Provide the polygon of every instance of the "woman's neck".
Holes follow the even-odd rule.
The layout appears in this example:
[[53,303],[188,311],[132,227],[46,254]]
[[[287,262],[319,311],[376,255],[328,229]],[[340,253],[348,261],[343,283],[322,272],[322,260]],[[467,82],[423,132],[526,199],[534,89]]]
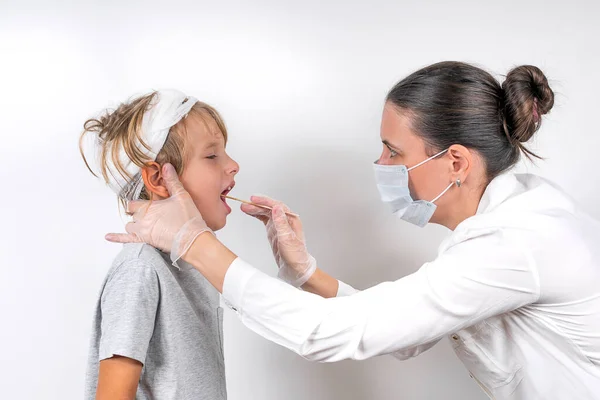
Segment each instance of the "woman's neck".
[[453,231],[454,231],[459,224],[476,214],[482,197],[486,187],[481,185],[474,185],[472,186],[463,184],[460,188],[456,187],[456,196],[445,208],[445,212],[437,223],[444,226]]

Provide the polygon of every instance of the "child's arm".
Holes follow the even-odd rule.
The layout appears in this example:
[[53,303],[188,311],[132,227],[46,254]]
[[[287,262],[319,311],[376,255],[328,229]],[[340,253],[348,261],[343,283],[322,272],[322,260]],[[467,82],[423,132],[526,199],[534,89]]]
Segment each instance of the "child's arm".
[[147,351],[154,331],[154,327],[160,296],[158,276],[154,268],[141,259],[134,258],[118,266],[108,278],[101,295],[101,333],[99,345],[99,366],[96,399],[101,400],[113,399],[118,400],[134,399],[141,376],[143,364],[147,363]]
[[143,365],[139,361],[120,356],[115,356],[100,362],[99,371],[98,382],[96,394],[96,400],[134,400]]

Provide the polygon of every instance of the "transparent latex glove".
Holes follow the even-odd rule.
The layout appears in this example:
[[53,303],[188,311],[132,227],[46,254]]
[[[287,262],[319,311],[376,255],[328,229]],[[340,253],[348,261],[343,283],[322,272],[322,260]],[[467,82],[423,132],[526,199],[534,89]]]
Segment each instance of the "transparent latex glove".
[[107,234],[106,239],[112,242],[125,243],[143,242],[170,254],[173,265],[177,266],[176,262],[187,252],[196,238],[204,232],[212,232],[206,224],[188,192],[184,188],[179,180],[174,167],[170,164],[165,164],[162,169],[166,187],[170,195],[167,199],[148,201],[141,200],[129,202],[127,208],[128,213],[132,214],[133,220],[127,224],[125,229],[128,234]]
[[251,201],[257,204],[272,207],[273,211],[246,204],[242,205],[242,211],[260,220],[265,224],[268,239],[271,245],[274,257],[279,267],[278,277],[296,287],[300,287],[309,280],[317,268],[316,261],[308,252],[300,219],[292,216],[288,216],[284,213],[292,211],[286,205],[278,201],[262,196],[252,196]]

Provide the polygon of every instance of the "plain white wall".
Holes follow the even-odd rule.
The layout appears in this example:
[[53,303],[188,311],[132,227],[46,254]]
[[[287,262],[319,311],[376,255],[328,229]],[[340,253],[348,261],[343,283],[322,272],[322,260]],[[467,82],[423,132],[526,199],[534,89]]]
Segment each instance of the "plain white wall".
[[[302,215],[311,251],[325,270],[359,288],[404,276],[435,256],[438,243],[448,233],[440,227],[415,228],[392,218],[380,204],[372,176],[371,162],[378,157],[380,112],[386,92],[398,79],[427,64],[442,60],[459,60],[477,63],[498,74],[505,74],[511,66],[527,63],[543,68],[557,94],[556,104],[533,145],[548,160],[519,167],[549,177],[569,191],[593,215],[600,218],[597,160],[600,141],[596,126],[600,28],[597,22],[600,9],[597,1],[434,1],[279,1],[227,2],[223,1],[101,2],[0,2],[0,180],[4,188],[0,235],[0,399],[81,399],[93,308],[101,282],[119,247],[104,242],[104,233],[123,229],[114,196],[87,172],[78,154],[77,141],[83,122],[102,108],[152,88],[177,87],[219,108],[230,129],[229,153],[242,165],[234,195],[245,198],[258,191],[284,200]],[[485,398],[445,341],[417,359],[401,363],[389,357],[325,365],[310,363],[248,331],[231,312],[225,315],[225,341],[229,399],[481,399]],[[238,254],[262,270],[274,274],[276,270],[261,224],[235,211],[219,237]]]

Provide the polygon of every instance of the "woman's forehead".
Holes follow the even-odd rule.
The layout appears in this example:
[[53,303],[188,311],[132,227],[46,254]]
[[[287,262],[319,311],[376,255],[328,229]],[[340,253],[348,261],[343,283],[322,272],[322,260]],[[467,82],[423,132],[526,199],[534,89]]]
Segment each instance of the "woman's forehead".
[[391,143],[395,141],[404,142],[414,137],[410,112],[401,110],[394,106],[387,104],[384,108],[381,126],[381,138]]

